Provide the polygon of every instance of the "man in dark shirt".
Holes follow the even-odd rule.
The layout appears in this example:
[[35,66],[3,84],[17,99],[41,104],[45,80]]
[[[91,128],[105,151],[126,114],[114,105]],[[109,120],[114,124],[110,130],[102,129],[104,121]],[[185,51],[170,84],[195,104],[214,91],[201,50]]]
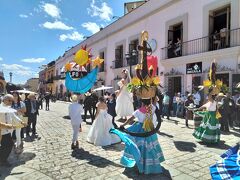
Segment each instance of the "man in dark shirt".
[[49,109],[49,104],[51,96],[49,93],[46,93],[45,97],[46,107],[46,111],[50,110]]

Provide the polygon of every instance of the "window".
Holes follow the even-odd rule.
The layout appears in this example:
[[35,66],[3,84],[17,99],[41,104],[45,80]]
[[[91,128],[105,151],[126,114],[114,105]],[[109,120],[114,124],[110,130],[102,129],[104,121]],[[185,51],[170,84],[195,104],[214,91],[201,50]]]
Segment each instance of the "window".
[[137,52],[139,43],[139,40],[137,39],[134,40],[130,41],[129,48],[129,52],[128,52],[132,59],[132,63],[130,64],[134,65],[138,64],[138,57],[140,56],[132,54],[132,53],[134,49],[136,53]]
[[230,28],[230,18],[231,10],[230,12],[230,7],[229,5],[214,11],[209,12],[209,34],[210,38],[209,39],[210,43],[209,50],[216,50],[221,48],[225,48],[229,46],[230,37],[230,33],[228,33],[228,31]]
[[179,57],[177,56],[182,56],[182,47],[183,31],[183,24],[181,21],[180,23],[170,26],[169,25],[168,36],[168,58]]
[[115,59],[114,66],[115,68],[119,68],[123,67],[123,45],[119,45],[121,46],[117,46],[117,48],[115,50]]
[[[104,61],[101,65],[100,69],[99,67],[99,72],[104,72],[105,70],[105,66]],[[105,58],[105,54],[103,50],[102,52],[100,52],[99,56],[102,60],[103,59]]]

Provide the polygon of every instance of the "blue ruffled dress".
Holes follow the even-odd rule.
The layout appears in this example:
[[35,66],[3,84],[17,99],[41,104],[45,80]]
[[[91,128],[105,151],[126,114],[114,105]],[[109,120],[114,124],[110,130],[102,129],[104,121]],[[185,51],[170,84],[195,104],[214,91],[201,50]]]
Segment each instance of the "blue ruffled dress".
[[[162,150],[158,141],[158,137],[155,133],[154,135],[146,137],[136,137],[128,135],[127,135],[138,148],[140,152],[140,158],[137,159],[133,157],[136,157],[136,152],[133,152],[133,148],[129,148],[129,146],[125,146],[124,154],[123,155],[121,159],[121,164],[126,167],[132,167],[136,164],[140,173],[149,174],[163,173],[162,172],[162,168],[160,164],[162,162],[165,160],[163,155]],[[143,124],[146,116],[145,114],[138,110],[136,110],[133,114],[133,115],[138,121],[130,127],[128,129],[129,131],[134,132],[138,132],[140,133],[145,132],[143,128]],[[156,118],[155,116],[152,118]]]

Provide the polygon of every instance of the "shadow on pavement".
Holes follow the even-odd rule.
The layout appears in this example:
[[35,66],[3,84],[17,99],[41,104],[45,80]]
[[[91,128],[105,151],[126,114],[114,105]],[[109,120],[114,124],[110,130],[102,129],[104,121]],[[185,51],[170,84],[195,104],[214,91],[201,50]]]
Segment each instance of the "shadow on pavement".
[[119,151],[123,151],[125,147],[125,145],[121,143],[116,143],[118,144],[115,144],[107,146],[102,147],[103,149],[108,150]]
[[[8,176],[11,175],[22,174],[26,172],[12,173],[11,174],[12,169],[13,169],[18,166],[25,164],[26,162],[31,160],[35,158],[36,154],[34,153],[26,152],[21,153],[23,154],[18,155],[10,156],[10,160],[8,161],[13,165],[10,167],[4,167],[0,166],[0,179],[4,179]],[[15,162],[12,162],[13,161]]]
[[80,160],[88,160],[88,162],[87,163],[97,167],[100,168],[104,168],[110,165],[117,167],[122,167],[122,166],[111,161],[107,159],[106,159],[103,157],[92,154],[91,154],[87,151],[86,151],[83,149],[74,149],[72,153],[72,157],[73,157]]
[[220,149],[224,149],[226,150],[232,147],[224,143],[226,142],[222,140],[219,141],[221,142],[214,144],[212,144],[200,143],[203,144],[207,147],[210,148]]
[[149,175],[141,174],[139,173],[137,168],[136,166],[133,168],[125,168],[125,171],[124,169],[123,174],[129,178],[134,180],[138,180],[142,179],[143,180],[147,179],[156,180],[170,180],[172,179],[171,176],[170,172],[163,167],[162,166],[163,172],[164,173],[158,174],[147,174]]
[[161,132],[156,132],[161,136],[165,136],[171,138],[175,137],[174,136]]
[[174,144],[176,148],[180,151],[195,152],[196,150],[195,151],[196,145],[196,144],[191,142],[179,141],[174,141]]
[[67,116],[63,116],[63,119],[70,119],[70,116],[66,115]]

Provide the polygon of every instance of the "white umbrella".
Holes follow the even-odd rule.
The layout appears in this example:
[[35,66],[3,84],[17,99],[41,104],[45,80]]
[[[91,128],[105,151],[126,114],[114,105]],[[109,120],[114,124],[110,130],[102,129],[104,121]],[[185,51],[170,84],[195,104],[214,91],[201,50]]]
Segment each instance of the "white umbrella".
[[21,93],[33,94],[31,93],[36,94],[38,93],[32,91],[26,90],[18,90],[15,92]]
[[0,113],[13,113],[18,112],[16,110],[11,108],[0,105]]
[[112,89],[114,87],[102,86],[93,90],[94,91],[99,91],[103,90]]

